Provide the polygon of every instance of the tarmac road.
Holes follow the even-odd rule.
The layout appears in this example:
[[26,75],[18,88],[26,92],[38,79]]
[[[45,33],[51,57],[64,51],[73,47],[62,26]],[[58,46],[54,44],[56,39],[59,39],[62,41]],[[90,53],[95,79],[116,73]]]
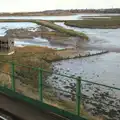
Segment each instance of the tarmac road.
[[0,109],[3,109],[19,117],[23,120],[67,120],[67,119],[54,115],[44,111],[41,111],[26,103],[26,104],[23,102],[16,100],[14,100],[3,94],[0,94]]

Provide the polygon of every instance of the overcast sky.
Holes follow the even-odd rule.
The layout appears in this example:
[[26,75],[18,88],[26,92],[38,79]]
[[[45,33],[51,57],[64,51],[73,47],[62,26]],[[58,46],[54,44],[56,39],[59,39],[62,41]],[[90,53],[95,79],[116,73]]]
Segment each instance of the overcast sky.
[[93,8],[112,8],[112,7],[116,8],[120,8],[120,0],[0,0],[0,12],[13,12],[30,11],[41,11],[45,10],[60,9],[76,9]]

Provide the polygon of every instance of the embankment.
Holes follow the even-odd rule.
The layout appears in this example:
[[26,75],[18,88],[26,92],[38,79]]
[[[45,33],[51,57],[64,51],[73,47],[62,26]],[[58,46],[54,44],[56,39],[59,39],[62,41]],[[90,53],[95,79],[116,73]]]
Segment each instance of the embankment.
[[89,39],[87,35],[81,32],[78,32],[70,29],[66,29],[49,21],[41,20],[30,20],[16,19],[18,20],[12,19],[1,19],[0,22],[32,22],[37,24],[40,25],[47,27],[54,30],[63,34],[66,34],[70,36],[79,37],[84,39],[87,40]]
[[65,21],[65,25],[72,26],[73,27],[86,28],[97,29],[95,28],[102,29],[113,29],[120,28],[120,16],[117,16],[113,17],[106,19],[108,18],[101,18],[103,17],[99,18],[89,18],[91,17],[87,18],[87,15],[84,20],[75,20],[77,21],[73,20]]

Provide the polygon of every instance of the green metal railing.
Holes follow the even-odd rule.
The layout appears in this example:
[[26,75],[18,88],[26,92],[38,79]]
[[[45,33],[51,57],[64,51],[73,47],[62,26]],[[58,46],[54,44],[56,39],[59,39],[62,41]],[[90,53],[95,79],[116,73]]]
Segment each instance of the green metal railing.
[[15,80],[14,78],[15,74],[14,76],[15,70],[15,65],[12,61],[11,66],[11,78],[12,82],[11,80],[12,85],[12,89],[15,93]]
[[[0,85],[0,91],[3,92],[8,95],[13,96],[18,99],[23,100],[32,104],[35,105],[40,108],[47,110],[49,110],[55,113],[63,116],[68,118],[72,120],[87,120],[87,118],[82,116],[84,115],[82,112],[84,107],[84,103],[85,101],[90,99],[92,95],[89,94],[88,96],[83,93],[86,93],[82,87],[87,85],[87,88],[92,86],[93,87],[96,89],[105,87],[106,91],[108,91],[108,89],[120,90],[119,88],[107,86],[108,85],[104,85],[97,83],[85,80],[82,80],[81,77],[77,77],[77,78],[65,75],[62,75],[57,73],[53,73],[40,68],[33,67],[19,64],[17,64],[13,62],[6,62],[7,65],[10,66],[10,71],[7,71],[7,72],[3,69],[4,67],[3,65],[0,71],[1,74],[5,74],[9,76],[11,76],[11,83],[9,88],[5,83]],[[56,87],[51,87],[51,85],[47,85],[45,82],[45,79],[50,79],[48,78],[52,75],[54,74],[61,77],[60,79],[62,79],[62,77],[64,77],[68,79],[72,79],[75,83],[75,93],[72,93]],[[74,104],[73,105],[69,111],[69,108],[71,106],[64,104],[63,106],[66,108],[62,108],[59,106],[55,106],[52,104],[48,102],[46,102],[46,98],[48,101],[52,98],[57,99],[55,102],[56,103],[59,101],[55,91],[52,89],[54,89],[61,92],[66,94],[67,93],[71,94],[71,96],[75,96],[75,99],[71,101],[65,99],[63,102],[67,102],[66,101],[72,104]],[[18,78],[23,80],[21,81],[24,81],[20,83],[25,86],[26,85],[26,81],[31,79],[31,77],[33,77],[31,86],[35,88],[34,93],[36,96],[31,97],[31,95],[28,95],[30,91],[34,90],[33,89],[26,92],[20,93],[18,90],[17,86]],[[100,102],[100,104],[104,104],[108,106],[108,105],[105,100],[101,99],[101,101],[100,101],[96,98],[91,100],[94,101]],[[35,81],[37,82],[36,87],[32,86],[34,82]],[[49,91],[47,95],[45,97],[45,90],[47,90]],[[109,104],[109,106],[116,107],[115,105],[111,104]],[[21,90],[22,91],[24,87],[21,87],[21,85],[19,90]],[[109,99],[109,97],[110,96],[106,95],[106,99]],[[1,64],[5,64],[5,62],[0,62]],[[31,74],[33,73],[30,71],[34,71],[35,74]],[[28,76],[28,78],[25,78],[24,75]],[[54,103],[54,102],[52,99],[50,102]],[[48,75],[43,75],[45,74],[50,74]],[[48,94],[50,94],[51,98],[49,96]],[[37,96],[38,96],[38,98],[34,98]],[[61,103],[62,105],[62,100],[61,99]],[[28,84],[27,82],[27,86],[29,86]],[[53,95],[51,95],[52,93],[53,91]],[[22,67],[22,70],[19,70],[21,69]],[[17,67],[20,67],[20,69],[19,68]],[[96,87],[99,86],[101,87]],[[25,68],[25,72],[24,70]]]

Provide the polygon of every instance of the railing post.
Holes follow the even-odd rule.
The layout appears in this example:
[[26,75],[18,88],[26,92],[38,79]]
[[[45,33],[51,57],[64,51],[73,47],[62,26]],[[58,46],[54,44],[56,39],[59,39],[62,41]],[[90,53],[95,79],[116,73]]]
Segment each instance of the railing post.
[[14,62],[11,62],[11,81],[12,85],[11,83],[12,87],[11,85],[13,91],[15,92],[15,78],[14,74],[15,70],[15,66]]
[[77,80],[76,89],[76,110],[78,117],[80,114],[80,108],[81,104],[80,106],[81,102],[81,79],[80,76]]
[[43,89],[42,84],[42,71],[43,70],[39,69],[38,80],[38,87],[39,91],[40,101],[43,102],[43,98],[42,89]]

